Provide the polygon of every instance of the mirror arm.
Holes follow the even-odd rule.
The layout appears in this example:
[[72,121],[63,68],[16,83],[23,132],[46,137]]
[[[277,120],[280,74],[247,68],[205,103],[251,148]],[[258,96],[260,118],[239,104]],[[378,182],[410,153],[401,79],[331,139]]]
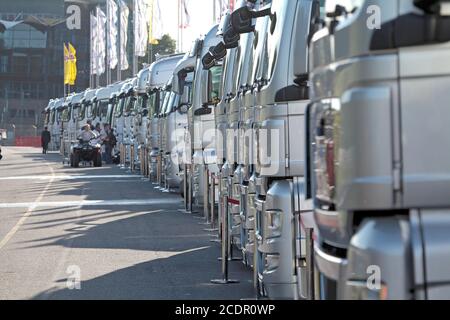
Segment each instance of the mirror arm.
[[257,18],[264,17],[270,15],[271,15],[271,8],[267,8],[260,11],[250,11],[251,13],[251,17],[253,18]]

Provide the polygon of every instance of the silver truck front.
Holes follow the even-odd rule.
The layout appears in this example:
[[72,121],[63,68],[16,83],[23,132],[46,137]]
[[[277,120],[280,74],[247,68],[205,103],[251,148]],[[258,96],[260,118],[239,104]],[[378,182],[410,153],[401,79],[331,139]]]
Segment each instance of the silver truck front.
[[[316,247],[316,262],[321,275],[321,298],[369,299],[448,299],[450,295],[450,272],[437,266],[447,263],[450,257],[449,240],[443,235],[449,231],[449,197],[448,162],[449,128],[443,119],[450,112],[439,102],[449,99],[450,66],[439,61],[448,61],[450,56],[448,4],[438,1],[432,6],[430,1],[381,1],[369,0],[351,4],[337,1],[328,9],[328,25],[314,36],[311,48],[311,94],[312,102],[308,111],[309,138],[308,143],[308,162],[315,216],[321,234]],[[360,40],[348,46],[350,38]],[[413,36],[407,31],[412,29],[416,30]],[[431,31],[424,38],[424,30]],[[432,20],[434,27],[429,29]]]

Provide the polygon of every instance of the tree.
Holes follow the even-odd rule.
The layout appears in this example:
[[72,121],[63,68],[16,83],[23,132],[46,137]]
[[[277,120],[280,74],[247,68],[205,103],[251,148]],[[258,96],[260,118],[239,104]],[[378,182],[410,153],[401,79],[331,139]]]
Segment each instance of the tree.
[[[159,39],[157,44],[149,44],[146,59],[150,63],[154,62],[156,60],[156,56],[161,55],[169,55],[175,53],[176,49],[176,41],[167,34],[164,34],[161,39]],[[149,60],[149,53],[151,56],[151,60]]]

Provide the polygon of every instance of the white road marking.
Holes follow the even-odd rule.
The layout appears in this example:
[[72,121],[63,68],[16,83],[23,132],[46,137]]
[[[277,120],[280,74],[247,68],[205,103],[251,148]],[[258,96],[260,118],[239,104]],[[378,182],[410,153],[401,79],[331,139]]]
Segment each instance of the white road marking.
[[173,204],[178,202],[171,199],[153,199],[131,200],[91,200],[69,201],[62,201],[42,202],[40,201],[32,202],[8,203],[0,203],[0,208],[30,208],[34,209],[40,207],[84,207],[88,206],[92,207],[101,206],[101,207],[108,206],[141,206],[152,205]]
[[0,177],[0,181],[9,180],[80,180],[101,179],[112,179],[131,178],[142,179],[138,176],[134,175],[30,175],[28,176],[18,176],[4,177]]
[[30,203],[29,202],[27,206],[24,206],[24,208],[28,208],[24,215],[22,216],[16,224],[6,235],[0,242],[0,250],[7,244],[16,233],[19,229],[24,223],[27,218],[33,213],[33,211],[39,204],[50,187],[50,186],[54,180],[52,177],[54,177],[54,171],[52,167],[50,165],[46,164],[48,168],[49,168],[51,173],[50,177],[51,177],[45,187],[41,192],[34,202]]

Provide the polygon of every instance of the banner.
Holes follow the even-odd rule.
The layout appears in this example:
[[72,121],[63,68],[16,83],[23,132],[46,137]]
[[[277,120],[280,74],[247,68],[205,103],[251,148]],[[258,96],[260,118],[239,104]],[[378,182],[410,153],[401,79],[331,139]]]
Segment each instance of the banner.
[[63,44],[64,48],[64,83],[65,85],[69,84],[70,80],[70,76],[69,57],[69,51],[65,43]]
[[158,40],[162,38],[164,29],[163,25],[162,12],[161,14],[160,1],[158,0],[152,0],[150,6],[150,11],[149,34],[149,43],[152,44],[158,44]]
[[101,9],[97,7],[97,43],[96,41],[97,49],[97,74],[99,75],[103,74],[106,70],[106,32],[106,23],[107,19],[105,13]]
[[129,9],[127,5],[123,0],[119,0],[120,12],[120,60],[121,70],[126,70],[130,67],[129,66],[127,55],[128,32]]
[[181,19],[180,23],[181,23],[179,27],[183,29],[188,28],[190,25],[190,14],[188,8],[187,0],[181,0],[180,2],[181,8],[180,6],[181,14]]
[[97,17],[91,13],[90,18],[90,42],[91,46],[90,51],[91,51],[90,55],[91,69],[91,75],[97,74],[98,72],[97,45],[98,32],[97,21]]
[[118,11],[118,7],[114,0],[107,0],[108,28],[108,47],[109,69],[115,69],[118,63],[117,45],[118,29],[118,16],[117,18]]
[[69,42],[68,47],[69,45],[69,64],[68,62],[69,70],[69,85],[75,85],[75,84],[77,77],[77,65],[76,50],[73,45]]
[[148,10],[147,5],[144,0],[134,0],[134,47],[135,55],[141,57],[145,56],[147,51],[148,38],[147,15]]

